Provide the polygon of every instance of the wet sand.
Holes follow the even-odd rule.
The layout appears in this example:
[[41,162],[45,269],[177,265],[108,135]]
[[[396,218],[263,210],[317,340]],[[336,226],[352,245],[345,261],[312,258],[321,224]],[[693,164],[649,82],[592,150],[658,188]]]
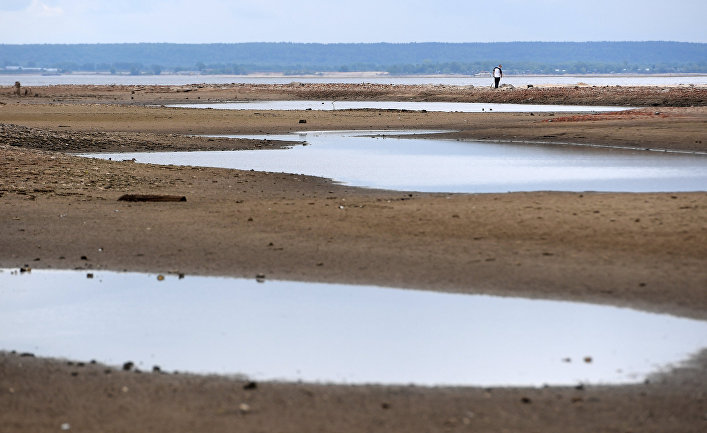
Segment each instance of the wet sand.
[[[206,168],[182,168],[78,158],[71,152],[261,148],[281,145],[273,142],[198,138],[186,135],[331,129],[448,128],[455,138],[580,143],[704,152],[707,116],[703,89],[687,88],[674,92],[651,88],[635,90],[630,98],[616,88],[587,88],[593,104],[638,105],[636,101],[663,101],[665,105],[685,105],[683,90],[689,90],[691,107],[654,107],[615,115],[442,113],[366,110],[327,112],[270,112],[175,109],[158,106],[191,98],[230,100],[245,94],[254,99],[347,97],[353,99],[408,97],[440,101],[472,98],[447,89],[409,96],[415,88],[348,86],[349,93],[323,86],[233,86],[154,88],[67,86],[33,89],[39,96],[17,99],[0,89],[0,267],[102,269],[215,275],[355,283],[458,292],[575,300],[626,306],[705,319],[707,315],[707,193],[602,194],[545,192],[477,195],[404,193],[353,188],[306,176]],[[693,366],[641,385],[615,387],[499,389],[259,384],[256,390],[244,390],[242,381],[219,377],[135,373],[47,360],[4,354],[0,359],[0,402],[5,407],[0,422],[15,431],[52,430],[67,422],[76,430],[222,431],[226,430],[263,431],[480,431],[699,431],[707,425],[703,358]],[[186,202],[138,203],[116,201],[122,194],[168,194],[188,197]],[[476,98],[504,98],[504,102],[520,102],[531,89],[488,91],[477,91]],[[581,89],[565,88],[546,97],[547,103],[575,103]]]

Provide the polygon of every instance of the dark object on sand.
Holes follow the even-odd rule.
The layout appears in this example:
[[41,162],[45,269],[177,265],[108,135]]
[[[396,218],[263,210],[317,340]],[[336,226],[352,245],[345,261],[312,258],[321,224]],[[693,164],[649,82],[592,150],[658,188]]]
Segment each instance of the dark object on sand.
[[186,196],[164,195],[152,195],[130,194],[126,194],[118,198],[118,201],[141,202],[186,202]]

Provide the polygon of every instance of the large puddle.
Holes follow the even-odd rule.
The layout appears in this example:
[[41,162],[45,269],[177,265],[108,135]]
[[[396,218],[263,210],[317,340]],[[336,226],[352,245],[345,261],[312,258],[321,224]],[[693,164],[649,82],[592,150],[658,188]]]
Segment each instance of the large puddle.
[[[306,141],[307,146],[295,146],[289,149],[242,151],[91,154],[85,156],[118,159],[131,159],[145,163],[204,166],[312,175],[329,178],[347,185],[407,191],[480,193],[547,190],[560,191],[655,192],[701,191],[707,189],[707,156],[566,145],[478,142],[408,137],[404,139],[390,138],[394,134],[414,134],[416,131],[330,131],[326,132],[301,132],[297,134],[260,136],[239,135],[234,137]],[[417,131],[417,133],[429,133],[435,131]]]
[[334,110],[357,109],[403,110],[439,112],[601,112],[626,110],[631,107],[559,105],[526,104],[478,103],[450,102],[389,101],[346,101],[324,100],[285,100],[281,101],[238,101],[222,103],[175,104],[169,107],[188,108],[246,110]]
[[217,278],[168,276],[160,281],[156,275],[94,271],[35,271],[23,274],[0,270],[0,349],[28,351],[37,355],[99,361],[117,365],[129,360],[145,371],[156,365],[167,371],[248,375],[252,379],[322,382],[439,385],[575,385],[579,383],[630,383],[643,381],[648,375],[687,359],[707,346],[707,322],[604,306],[564,302],[439,293],[363,286]]

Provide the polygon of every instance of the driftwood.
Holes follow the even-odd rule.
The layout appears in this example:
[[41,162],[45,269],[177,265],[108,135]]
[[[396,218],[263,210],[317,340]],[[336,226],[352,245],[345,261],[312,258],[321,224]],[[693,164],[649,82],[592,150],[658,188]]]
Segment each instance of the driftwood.
[[130,194],[126,194],[118,198],[118,201],[141,202],[186,202],[186,196],[166,195],[158,195]]

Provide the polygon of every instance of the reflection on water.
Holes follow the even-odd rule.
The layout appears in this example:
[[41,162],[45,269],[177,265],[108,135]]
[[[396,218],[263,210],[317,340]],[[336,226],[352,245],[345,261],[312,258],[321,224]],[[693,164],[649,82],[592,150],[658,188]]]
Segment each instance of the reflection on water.
[[324,101],[318,100],[312,101],[300,100],[298,101],[246,101],[222,103],[180,104],[169,105],[172,107],[187,108],[247,110],[328,110],[361,109],[404,110],[443,112],[592,112],[620,111],[629,109],[629,107],[559,105],[527,104],[476,103],[460,102],[426,102],[404,101]]
[[439,385],[523,385],[638,382],[671,363],[683,361],[707,345],[707,322],[612,307],[575,303],[439,293],[360,286],[219,278],[167,276],[162,282],[155,275],[93,271],[90,280],[85,271],[35,271],[22,275],[0,272],[0,349],[33,352],[38,355],[121,364],[129,359],[144,370],[158,364],[162,369],[203,373],[242,374],[258,380],[280,379],[345,383],[369,383]]
[[148,163],[205,166],[313,175],[329,178],[348,185],[406,191],[479,193],[546,190],[569,191],[657,192],[698,191],[707,189],[707,156],[667,154],[654,152],[591,148],[575,146],[519,144],[407,138],[397,139],[376,134],[411,133],[415,131],[331,131],[327,132],[304,132],[288,135],[253,136],[241,135],[231,137],[262,138],[306,141],[309,146],[296,146],[290,149],[220,152],[181,152],[100,154],[84,155],[101,158],[126,159],[134,158],[139,162]]

